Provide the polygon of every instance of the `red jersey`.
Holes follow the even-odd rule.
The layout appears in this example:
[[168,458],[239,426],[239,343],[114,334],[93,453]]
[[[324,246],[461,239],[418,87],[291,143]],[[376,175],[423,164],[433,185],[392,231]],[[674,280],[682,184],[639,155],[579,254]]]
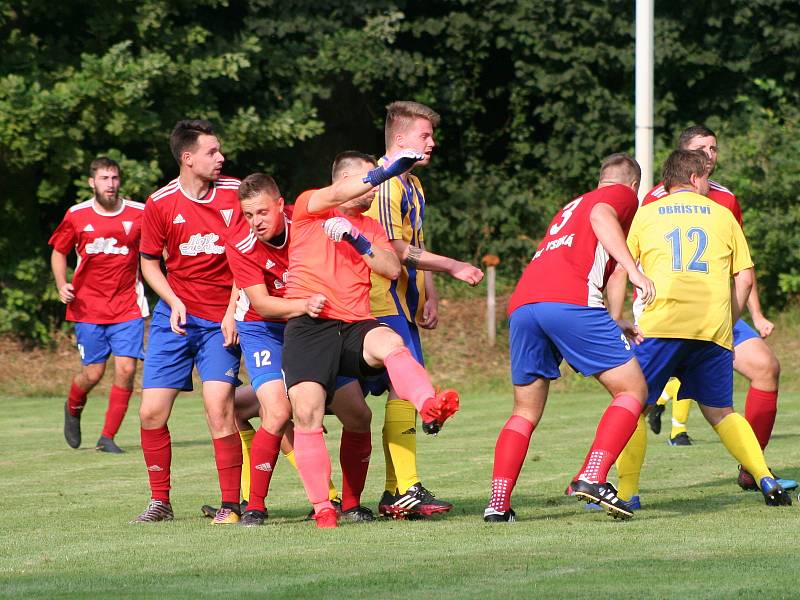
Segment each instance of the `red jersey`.
[[523,273],[509,301],[509,314],[521,305],[539,302],[559,302],[583,306],[604,307],[602,292],[616,264],[597,239],[590,222],[590,214],[594,206],[601,203],[610,205],[615,209],[621,226],[626,236],[638,206],[637,196],[631,188],[618,184],[614,184],[593,190],[571,201],[562,208],[552,221],[533,258]]
[[243,218],[241,222],[242,226],[228,237],[226,254],[236,285],[240,288],[239,297],[236,304],[235,320],[240,321],[258,321],[265,320],[283,322],[283,319],[264,319],[252,307],[245,288],[261,284],[265,285],[269,296],[284,297],[288,278],[289,256],[289,247],[291,232],[292,205],[284,208],[284,230],[283,243],[278,246],[259,241]]
[[308,190],[300,195],[296,201],[292,218],[292,234],[289,252],[289,274],[286,298],[306,298],[315,293],[325,294],[327,300],[319,318],[353,322],[371,319],[369,295],[371,286],[370,279],[371,271],[361,255],[347,242],[336,243],[329,239],[323,230],[323,223],[330,217],[345,217],[377,248],[394,251],[381,225],[376,221],[361,214],[353,216],[346,215],[335,209],[315,214],[308,213],[308,201],[315,190]]
[[[730,210],[736,219],[740,226],[743,226],[742,212],[736,196],[725,187],[709,179],[709,190],[707,197]],[[643,199],[642,205],[647,205],[668,195],[662,181],[650,191]]]
[[145,204],[140,253],[159,258],[164,250],[168,283],[191,315],[215,322],[222,322],[229,302],[233,278],[225,256],[225,241],[229,230],[236,230],[242,217],[237,195],[239,180],[227,177],[221,177],[213,183],[206,199],[194,199],[184,192],[177,178],[151,195]]
[[78,262],[72,279],[75,295],[74,300],[67,304],[66,318],[71,321],[99,324],[119,323],[148,316],[149,312],[139,274],[138,248],[142,229],[143,204],[129,200],[123,200],[121,208],[113,214],[99,213],[93,199],[73,206],[66,213],[62,221],[50,238],[49,243],[55,250],[67,256],[74,247],[78,257]]

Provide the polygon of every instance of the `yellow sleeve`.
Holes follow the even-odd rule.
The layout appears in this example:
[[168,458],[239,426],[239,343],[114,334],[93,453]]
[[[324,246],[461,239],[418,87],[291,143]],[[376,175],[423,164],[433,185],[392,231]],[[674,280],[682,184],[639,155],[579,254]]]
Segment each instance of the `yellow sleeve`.
[[734,218],[731,218],[733,238],[732,249],[731,274],[735,274],[746,269],[753,267],[753,263],[747,242],[740,225]]
[[383,228],[389,240],[399,239],[403,239],[403,227],[401,209],[403,189],[396,178],[392,178],[379,186],[371,207],[365,214],[379,222]]
[[627,239],[627,246],[634,260],[638,262],[640,256],[639,233],[640,225],[639,227],[640,221],[638,214],[634,218],[629,231]]

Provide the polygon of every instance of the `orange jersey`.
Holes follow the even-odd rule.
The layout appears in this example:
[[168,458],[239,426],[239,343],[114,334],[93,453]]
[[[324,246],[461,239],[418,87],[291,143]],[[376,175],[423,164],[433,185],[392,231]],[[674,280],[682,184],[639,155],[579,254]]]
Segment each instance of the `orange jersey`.
[[371,319],[370,304],[370,268],[359,253],[347,242],[332,242],[325,233],[323,227],[325,220],[332,217],[345,217],[376,247],[392,252],[394,251],[380,223],[364,215],[348,216],[335,209],[313,214],[308,213],[308,202],[315,190],[309,190],[302,193],[296,201],[292,218],[292,233],[289,249],[289,272],[285,298],[306,298],[315,293],[326,295],[327,300],[319,318],[352,322]]

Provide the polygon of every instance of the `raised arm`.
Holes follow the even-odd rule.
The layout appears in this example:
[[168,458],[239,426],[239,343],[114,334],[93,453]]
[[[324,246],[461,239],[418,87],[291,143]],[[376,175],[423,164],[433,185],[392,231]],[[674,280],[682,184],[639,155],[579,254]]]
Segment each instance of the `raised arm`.
[[379,166],[371,170],[360,173],[354,173],[350,176],[340,179],[329,186],[315,191],[309,199],[307,211],[311,214],[319,214],[334,208],[352,199],[359,197],[390,178],[408,171],[415,163],[424,158],[424,154],[407,150],[397,154],[386,166]]

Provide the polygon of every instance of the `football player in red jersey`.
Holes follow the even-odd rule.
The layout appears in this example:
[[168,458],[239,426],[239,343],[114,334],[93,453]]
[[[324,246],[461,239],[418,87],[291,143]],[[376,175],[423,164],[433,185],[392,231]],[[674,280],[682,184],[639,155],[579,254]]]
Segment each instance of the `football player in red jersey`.
[[[233,396],[238,380],[240,353],[236,340],[233,312],[229,308],[233,279],[225,254],[225,239],[229,230],[235,230],[241,217],[237,194],[240,181],[220,175],[224,159],[212,125],[202,120],[179,121],[170,135],[171,152],[181,168],[179,176],[149,197],[145,207],[140,252],[142,273],[149,285],[161,298],[154,311],[144,366],[142,403],[140,408],[141,440],[151,491],[151,502],[135,522],[171,521],[173,514],[170,499],[171,438],[167,424],[177,392],[192,390],[192,370],[195,365],[200,375],[206,416],[212,439],[222,498],[222,503],[213,524],[238,523],[242,448],[234,417]],[[167,274],[159,266],[164,255]]]
[[[104,425],[95,449],[118,454],[124,451],[113,441],[128,408],[138,360],[143,358],[144,319],[149,312],[139,275],[138,252],[144,205],[121,197],[119,193],[121,182],[120,166],[108,157],[100,157],[91,162],[88,182],[93,191],[93,198],[70,208],[48,242],[52,247],[51,264],[60,300],[67,305],[67,320],[74,321],[78,348],[83,367],[73,378],[65,409],[64,435],[69,446],[77,449],[81,442],[80,418],[89,393],[103,377],[109,355],[114,354],[114,373]],[[67,256],[74,249],[79,257],[72,281],[67,281]]]
[[613,154],[603,161],[597,188],[567,203],[555,216],[531,261],[521,277],[509,302],[511,371],[514,388],[514,410],[498,436],[495,451],[491,498],[484,512],[486,522],[514,522],[515,514],[511,506],[511,496],[525,458],[533,431],[540,420],[547,400],[550,380],[558,378],[563,359],[584,376],[594,376],[611,393],[612,401],[599,422],[594,440],[578,475],[569,487],[577,497],[600,504],[614,517],[630,518],[633,514],[620,500],[607,480],[608,471],[636,428],[647,394],[647,385],[626,336],[608,313],[603,302],[603,290],[617,262],[640,290],[643,302],[651,302],[656,293],[652,281],[639,271],[627,248],[625,237],[638,206],[637,193],[641,171],[635,160],[624,154]]
[[[755,281],[747,302],[755,330],[741,318],[733,326],[735,351],[734,369],[751,382],[746,397],[744,415],[754,430],[763,451],[769,442],[776,417],[780,370],[780,364],[778,358],[764,340],[774,331],[774,324],[764,316],[759,299]],[[689,127],[680,134],[678,148],[688,150],[701,150],[708,156],[711,176],[715,170],[718,154],[717,136],[713,130],[701,124]],[[709,178],[709,198],[731,210],[738,223],[743,226],[741,207],[735,195],[730,190]],[[684,444],[689,441],[685,425],[691,400],[673,402],[673,428],[670,440],[684,440]],[[746,470],[740,469],[738,483],[743,489],[758,490],[756,482]],[[643,204],[648,204],[666,196],[663,183],[659,183],[644,197]],[[660,415],[663,409],[653,411],[648,417],[652,429],[660,431]],[[797,481],[775,477],[784,490],[797,488]]]

